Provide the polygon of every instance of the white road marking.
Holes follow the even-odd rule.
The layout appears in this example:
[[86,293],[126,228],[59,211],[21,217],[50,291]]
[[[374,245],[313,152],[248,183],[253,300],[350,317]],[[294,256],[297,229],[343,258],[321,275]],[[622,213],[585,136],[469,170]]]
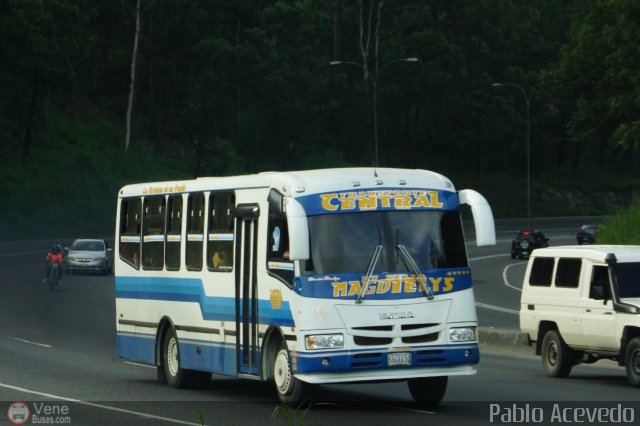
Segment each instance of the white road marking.
[[488,259],[501,257],[510,256],[509,254],[499,254],[495,255],[490,255],[477,257],[473,258],[470,258],[467,260],[472,261],[484,260]]
[[427,411],[423,410],[413,409],[408,408],[399,406],[391,406],[391,408],[394,408],[400,410],[412,412],[416,413],[427,414],[436,414],[436,412]]
[[10,336],[7,336],[8,339],[18,341],[29,344],[36,345],[42,347],[48,348],[52,348],[52,345],[35,342],[19,338]]
[[125,364],[129,364],[130,365],[142,367],[155,369],[158,368],[154,366],[137,363],[134,362],[124,361]]
[[512,267],[512,266],[521,265],[526,265],[527,262],[518,262],[520,263],[511,264],[505,267],[502,274],[504,283],[507,286],[520,292],[522,291],[521,288],[516,287],[512,285],[508,282],[507,273],[508,269]]
[[124,409],[107,405],[99,404],[52,394],[45,393],[10,385],[2,383],[0,383],[0,387],[14,390],[25,393],[36,395],[55,400],[65,401],[96,408],[122,413],[134,415],[146,418],[164,421],[172,423],[197,426],[201,426],[203,423],[194,423],[176,419],[159,416],[151,414]]
[[519,315],[519,311],[511,309],[501,307],[482,303],[478,302],[475,303],[476,306],[484,308],[498,311],[512,314],[517,315]]

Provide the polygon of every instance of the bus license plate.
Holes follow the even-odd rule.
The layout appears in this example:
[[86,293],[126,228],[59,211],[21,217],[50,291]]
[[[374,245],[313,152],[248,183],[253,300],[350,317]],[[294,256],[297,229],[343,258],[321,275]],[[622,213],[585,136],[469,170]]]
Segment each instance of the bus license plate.
[[412,356],[411,352],[398,352],[396,353],[388,353],[388,366],[412,366]]

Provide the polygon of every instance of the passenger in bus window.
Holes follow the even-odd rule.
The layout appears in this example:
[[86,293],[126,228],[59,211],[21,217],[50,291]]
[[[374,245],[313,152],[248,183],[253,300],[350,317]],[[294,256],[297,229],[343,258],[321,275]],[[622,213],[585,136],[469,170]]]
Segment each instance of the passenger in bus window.
[[215,268],[220,268],[225,266],[229,266],[228,264],[228,260],[227,253],[223,250],[219,250],[214,253],[212,261],[214,269]]

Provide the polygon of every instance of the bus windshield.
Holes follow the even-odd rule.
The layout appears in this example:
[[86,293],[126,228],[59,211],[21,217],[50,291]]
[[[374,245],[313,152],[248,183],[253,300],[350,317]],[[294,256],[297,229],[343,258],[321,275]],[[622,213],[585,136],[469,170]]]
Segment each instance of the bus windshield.
[[404,245],[422,271],[434,268],[455,268],[468,266],[459,212],[445,211],[376,211],[378,212],[351,213],[309,216],[311,251],[311,260],[307,266],[307,272],[318,274],[347,273],[364,273],[377,245],[382,245],[382,252],[374,268],[374,272],[407,272],[408,269],[397,250],[397,245]]

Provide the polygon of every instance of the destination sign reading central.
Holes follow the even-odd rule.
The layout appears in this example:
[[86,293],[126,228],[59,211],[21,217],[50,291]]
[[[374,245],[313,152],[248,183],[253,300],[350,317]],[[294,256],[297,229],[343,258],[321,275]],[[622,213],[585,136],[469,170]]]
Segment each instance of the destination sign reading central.
[[344,213],[369,211],[408,210],[459,210],[459,204],[456,194],[450,191],[443,191],[427,189],[391,188],[393,189],[365,189],[358,191],[343,191],[309,195],[298,198],[308,215],[315,215],[331,213]]

